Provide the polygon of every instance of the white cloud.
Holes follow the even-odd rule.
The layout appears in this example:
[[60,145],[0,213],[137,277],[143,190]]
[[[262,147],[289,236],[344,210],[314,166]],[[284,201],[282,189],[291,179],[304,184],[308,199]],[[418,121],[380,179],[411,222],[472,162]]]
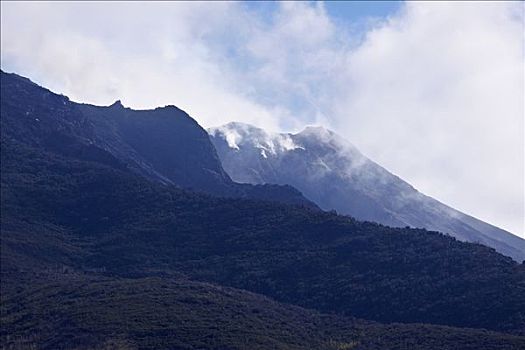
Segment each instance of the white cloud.
[[210,40],[228,30],[243,15],[239,8],[227,3],[206,4],[202,3],[157,3],[152,6],[145,3],[2,3],[2,63],[4,69],[13,69],[32,78],[56,91],[63,92],[75,100],[99,104],[109,104],[120,98],[124,104],[136,108],[148,108],[168,104],[175,104],[186,110],[205,125],[229,122],[233,119],[241,119],[267,127],[276,128],[279,117],[286,117],[286,112],[277,107],[271,108],[261,106],[257,101],[244,97],[234,85],[224,67],[216,63],[220,58],[209,45]]
[[368,33],[353,35],[352,22],[346,27],[329,17],[322,3],[280,3],[274,12],[258,12],[240,3],[118,3],[53,3],[1,2],[1,43],[2,69],[15,71],[78,101],[107,105],[120,98],[124,104],[138,109],[173,103],[186,110],[206,128],[235,120],[274,130],[297,130],[308,124],[324,124],[347,138],[365,153],[424,192],[470,214],[519,234],[524,234],[524,168],[523,3],[481,3],[408,2],[388,19],[370,21]]
[[344,134],[379,162],[413,184],[419,189],[459,209],[519,234],[524,234],[523,220],[524,212],[524,92],[523,19],[520,15],[523,3],[431,3],[409,2],[399,15],[369,32],[363,45],[347,57],[347,65],[338,83],[345,86],[336,98],[331,114],[337,117],[334,125],[344,130]]

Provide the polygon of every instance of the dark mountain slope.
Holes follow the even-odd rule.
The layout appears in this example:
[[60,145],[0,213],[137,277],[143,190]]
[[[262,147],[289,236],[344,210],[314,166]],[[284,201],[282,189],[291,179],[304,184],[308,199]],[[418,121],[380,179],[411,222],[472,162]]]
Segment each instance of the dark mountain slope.
[[131,277],[152,276],[177,276],[183,273],[195,279],[214,282],[263,294],[281,301],[319,310],[387,322],[419,322],[490,329],[518,333],[524,330],[525,290],[525,267],[481,245],[463,243],[434,232],[410,229],[395,229],[305,208],[235,199],[220,199],[183,191],[149,182],[132,174],[92,162],[78,161],[4,141],[2,145],[2,275],[15,280],[20,271],[59,264],[75,271],[99,271],[111,276]]
[[78,106],[81,111],[94,125],[95,135],[94,141],[97,146],[108,151],[118,158],[124,160],[135,172],[147,177],[164,183],[175,184],[185,188],[193,188],[210,193],[230,194],[235,186],[223,169],[213,146],[209,141],[207,133],[191,118],[183,111],[173,106],[169,106],[152,110],[134,110],[123,107],[119,101],[108,107],[102,107],[87,105]]
[[[184,278],[169,263],[170,255],[180,255],[175,259],[191,259],[199,252],[172,245],[174,240],[182,238],[185,232],[192,234],[194,224],[185,216],[213,199],[173,189],[168,191],[125,173],[95,164],[61,159],[49,154],[3,143],[2,147],[1,284],[1,344],[10,349],[24,349],[34,347],[45,349],[164,349],[220,348],[237,349],[251,348],[300,349],[372,349],[397,348],[441,349],[446,348],[477,349],[521,348],[525,338],[477,330],[412,324],[387,326],[336,316],[323,315],[296,307],[279,304],[251,293],[190,281]],[[171,239],[162,242],[154,221],[165,222],[167,216],[157,210],[166,204],[173,210],[187,212],[175,221],[178,228]],[[214,208],[229,217],[240,215],[230,210],[239,204],[231,201],[222,208]],[[171,275],[173,278],[121,278],[117,275],[138,274],[146,275]],[[147,212],[149,218],[136,228],[131,216],[139,218]],[[87,195],[86,191],[96,193],[92,199],[76,201],[73,197]],[[114,243],[127,245],[123,254],[115,250]],[[154,241],[153,245],[141,244],[141,239]],[[265,205],[255,203],[260,209],[268,210]],[[96,197],[105,204],[91,202]],[[63,220],[69,225],[56,225]]]
[[240,123],[230,123],[221,127],[210,129],[210,135],[226,170],[235,181],[253,184],[263,184],[268,183],[293,185],[324,210],[336,210],[340,213],[350,215],[359,219],[377,222],[387,225],[401,227],[409,226],[429,229],[449,234],[461,240],[480,243],[494,248],[501,253],[512,257],[519,262],[525,260],[525,240],[503,230],[464,214],[420,193],[407,183],[364,156],[351,144],[336,134],[323,128],[310,127],[297,134],[273,134],[252,126]]
[[154,181],[222,196],[273,200],[316,207],[298,191],[290,186],[268,185],[251,185],[234,183],[224,171],[214,148],[205,130],[183,111],[173,106],[169,106],[152,110],[137,111],[124,107],[118,102],[108,107],[99,107],[71,102],[67,97],[55,94],[18,75],[1,72],[1,105],[3,138],[14,140],[48,151],[78,159],[98,162],[120,169],[126,169]]

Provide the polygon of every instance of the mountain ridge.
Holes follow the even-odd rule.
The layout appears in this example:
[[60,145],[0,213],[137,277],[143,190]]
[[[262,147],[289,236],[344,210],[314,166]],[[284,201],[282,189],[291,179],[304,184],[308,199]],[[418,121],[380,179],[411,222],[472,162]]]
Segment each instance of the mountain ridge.
[[[2,96],[5,102],[2,103],[2,129],[6,133],[6,137],[17,138],[32,145],[63,154],[104,163],[122,169],[126,169],[154,181],[221,196],[244,198],[256,198],[279,201],[298,205],[317,207],[292,186],[239,184],[234,182],[224,170],[205,130],[185,112],[173,105],[144,110],[135,110],[125,107],[119,100],[108,106],[98,106],[72,102],[65,96],[56,94],[14,73],[6,73],[2,71]],[[34,115],[37,110],[40,114]]]

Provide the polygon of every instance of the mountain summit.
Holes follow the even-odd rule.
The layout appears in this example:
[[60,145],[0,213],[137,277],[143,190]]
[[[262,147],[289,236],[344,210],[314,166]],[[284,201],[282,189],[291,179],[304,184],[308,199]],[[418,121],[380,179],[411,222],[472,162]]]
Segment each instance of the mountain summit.
[[334,210],[363,220],[379,222],[386,225],[399,227],[410,226],[443,232],[464,241],[481,243],[494,248],[498,251],[519,261],[525,260],[525,240],[510,233],[453,209],[438,201],[419,192],[409,184],[364,156],[356,147],[334,132],[321,127],[308,127],[296,134],[267,132],[262,129],[246,124],[235,122],[207,130],[216,148],[224,168],[234,181],[253,184],[288,184],[298,189],[308,198],[325,210]]

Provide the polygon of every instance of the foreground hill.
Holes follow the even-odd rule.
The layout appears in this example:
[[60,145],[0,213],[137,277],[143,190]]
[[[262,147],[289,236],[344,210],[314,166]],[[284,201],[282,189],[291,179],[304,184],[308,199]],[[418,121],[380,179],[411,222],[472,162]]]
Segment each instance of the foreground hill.
[[129,279],[100,277],[89,275],[48,273],[31,279],[31,285],[13,297],[2,296],[2,323],[1,342],[7,349],[26,349],[34,347],[41,349],[257,349],[321,349],[329,350],[346,349],[453,349],[519,349],[525,347],[525,338],[487,331],[418,324],[399,324],[385,325],[332,315],[324,315],[317,312],[275,302],[267,298],[240,290],[182,279],[142,278]]
[[355,147],[333,132],[320,127],[310,127],[297,134],[274,134],[243,123],[230,123],[221,127],[209,129],[209,133],[227,172],[235,181],[253,184],[287,184],[295,187],[325,210],[333,210],[361,219],[399,227],[409,226],[444,232],[464,241],[481,243],[494,248],[501,253],[512,257],[519,262],[525,260],[525,240],[503,230],[462,213],[420,193],[407,183],[362,155]]

